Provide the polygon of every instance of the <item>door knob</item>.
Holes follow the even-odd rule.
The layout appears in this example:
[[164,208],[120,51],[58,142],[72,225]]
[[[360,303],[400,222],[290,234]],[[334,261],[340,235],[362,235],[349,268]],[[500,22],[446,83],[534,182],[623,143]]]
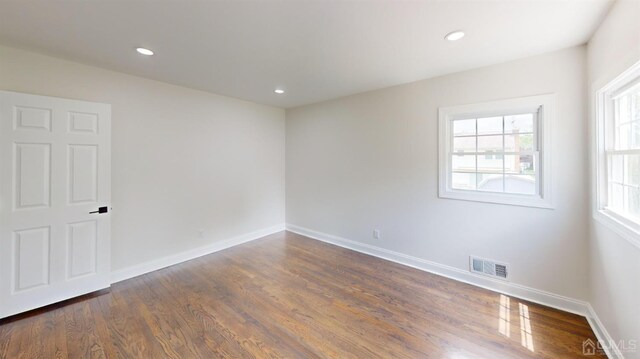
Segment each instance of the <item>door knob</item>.
[[104,206],[106,207],[98,207],[100,208],[96,211],[88,212],[91,214],[99,213],[97,214],[107,213],[108,211],[108,207]]

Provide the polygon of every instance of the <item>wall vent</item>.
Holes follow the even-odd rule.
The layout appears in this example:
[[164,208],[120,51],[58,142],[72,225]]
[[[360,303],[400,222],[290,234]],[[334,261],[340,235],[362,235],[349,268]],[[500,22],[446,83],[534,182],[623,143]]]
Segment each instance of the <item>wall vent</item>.
[[508,265],[504,263],[500,263],[495,261],[481,258],[473,256],[470,256],[470,270],[471,272],[506,280],[508,277]]

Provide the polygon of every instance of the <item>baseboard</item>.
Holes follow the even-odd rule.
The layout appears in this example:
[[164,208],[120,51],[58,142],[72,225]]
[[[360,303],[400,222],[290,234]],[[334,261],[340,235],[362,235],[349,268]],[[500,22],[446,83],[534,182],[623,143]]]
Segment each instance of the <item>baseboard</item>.
[[604,345],[603,344],[603,348],[609,358],[614,358],[623,359],[624,357],[617,345],[611,345],[616,343],[613,339],[609,334],[602,322],[601,322],[594,309],[589,303],[588,305],[588,314],[586,317],[597,338],[600,343],[605,343],[610,345]]
[[287,224],[286,229],[291,232],[356,251],[384,259],[455,280],[543,305],[587,317],[589,316],[589,303],[579,300],[517,284],[498,280],[474,274],[470,272],[449,266],[378,247],[358,242],[291,224]]
[[209,245],[189,250],[129,267],[122,269],[116,270],[111,273],[111,283],[115,283],[141,275],[177,264],[209,254],[251,241],[272,234],[285,230],[285,225],[281,224],[249,233],[213,243]]

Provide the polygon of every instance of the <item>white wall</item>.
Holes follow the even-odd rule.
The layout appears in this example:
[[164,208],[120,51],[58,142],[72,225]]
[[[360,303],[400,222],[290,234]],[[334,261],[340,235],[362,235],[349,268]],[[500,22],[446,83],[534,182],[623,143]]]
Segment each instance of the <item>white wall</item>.
[[[468,271],[468,255],[473,254],[506,262],[511,265],[511,282],[582,300],[588,297],[588,192],[587,177],[586,81],[585,46],[539,56],[288,110],[286,116],[286,199],[287,223],[417,257]],[[554,138],[558,139],[554,154],[555,168],[553,173],[557,207],[553,210],[451,200],[437,198],[438,162],[437,112],[439,106],[466,104],[556,92],[559,110]],[[382,239],[374,240],[371,233],[374,228],[382,230]]]
[[[0,47],[0,89],[51,96],[109,103],[112,108],[112,268],[116,270],[258,230],[284,223],[284,111],[279,109],[96,68],[7,47]],[[205,230],[203,240],[198,236],[201,229]]]
[[[609,333],[614,340],[636,340],[640,346],[640,249],[618,235],[607,227],[591,219],[592,223],[591,239],[590,302]],[[632,65],[640,60],[640,1],[630,0],[618,0],[588,44],[589,97],[593,108],[594,93]],[[633,353],[625,353],[626,358],[640,358],[640,347]],[[595,112],[591,110],[592,124]]]

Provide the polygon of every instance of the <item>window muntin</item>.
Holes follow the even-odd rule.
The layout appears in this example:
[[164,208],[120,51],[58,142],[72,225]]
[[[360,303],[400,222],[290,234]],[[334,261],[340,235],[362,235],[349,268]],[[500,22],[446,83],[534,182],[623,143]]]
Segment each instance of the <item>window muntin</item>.
[[506,115],[485,117],[477,116],[468,116],[450,121],[451,135],[449,158],[451,164],[450,189],[457,190],[502,193],[524,195],[539,195],[539,155],[538,132],[538,111]]
[[622,90],[608,98],[610,109],[605,116],[605,135],[608,141],[606,153],[607,183],[607,196],[603,207],[635,223],[640,223],[640,79],[633,81]]

